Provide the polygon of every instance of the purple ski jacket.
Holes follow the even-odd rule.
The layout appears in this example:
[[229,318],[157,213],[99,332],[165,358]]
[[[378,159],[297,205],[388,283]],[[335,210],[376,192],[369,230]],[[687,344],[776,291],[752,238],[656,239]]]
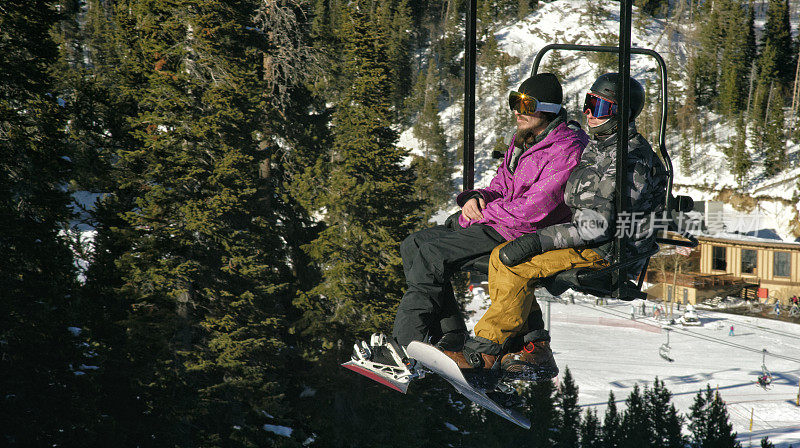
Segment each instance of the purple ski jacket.
[[588,136],[581,129],[573,130],[564,122],[557,126],[542,140],[521,155],[513,173],[509,170],[509,164],[514,152],[514,144],[513,140],[497,173],[488,188],[463,191],[457,198],[457,203],[461,207],[478,192],[486,202],[486,207],[482,210],[483,218],[479,220],[469,221],[463,215],[459,217],[459,223],[463,228],[477,223],[490,225],[508,241],[551,225],[569,221],[571,214],[570,209],[565,205],[563,196],[566,182],[572,170],[577,166],[582,152],[588,142]]

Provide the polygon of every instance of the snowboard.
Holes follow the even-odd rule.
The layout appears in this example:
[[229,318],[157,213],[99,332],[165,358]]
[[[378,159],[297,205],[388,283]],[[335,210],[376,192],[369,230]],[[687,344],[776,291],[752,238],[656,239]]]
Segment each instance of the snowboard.
[[342,364],[343,367],[366,377],[383,385],[405,394],[411,381],[416,376],[406,369],[386,365],[363,360],[352,360]]
[[475,388],[467,381],[462,372],[454,361],[434,346],[417,341],[411,341],[406,350],[408,356],[427,369],[439,375],[447,381],[460,393],[473,402],[506,419],[526,429],[530,429],[531,424],[529,420],[519,412],[502,406],[487,396],[485,391]]

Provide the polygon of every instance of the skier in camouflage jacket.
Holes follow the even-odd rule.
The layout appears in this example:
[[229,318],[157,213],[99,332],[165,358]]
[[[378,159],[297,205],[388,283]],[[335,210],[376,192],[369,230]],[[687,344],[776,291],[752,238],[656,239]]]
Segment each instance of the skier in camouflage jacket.
[[[663,207],[666,191],[666,170],[648,142],[636,130],[634,120],[644,105],[644,92],[640,84],[631,78],[631,120],[628,124],[629,137],[626,167],[628,178],[629,217],[615,217],[617,120],[616,93],[617,73],[600,76],[587,95],[584,109],[592,138],[565,184],[564,201],[573,214],[570,221],[545,227],[498,246],[491,254],[489,273],[489,293],[492,304],[475,327],[475,337],[467,341],[462,355],[454,358],[469,360],[458,364],[464,371],[478,371],[494,364],[498,356],[502,356],[501,366],[506,375],[521,379],[537,380],[557,375],[558,369],[549,346],[550,336],[544,328],[541,312],[533,294],[538,279],[548,277],[564,270],[583,267],[596,268],[608,265],[612,256],[614,237],[621,223],[630,236],[625,254],[634,254],[650,250],[656,244],[651,217]],[[639,274],[635,266],[631,271]]]

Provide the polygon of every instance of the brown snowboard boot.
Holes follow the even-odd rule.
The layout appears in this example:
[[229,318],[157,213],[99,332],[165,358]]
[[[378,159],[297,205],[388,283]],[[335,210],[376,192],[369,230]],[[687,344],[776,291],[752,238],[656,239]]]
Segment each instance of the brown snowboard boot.
[[486,369],[487,370],[492,368],[497,360],[497,356],[477,352],[468,349],[460,351],[451,351],[443,350],[443,353],[455,361],[459,368],[466,373],[471,373]]
[[465,331],[445,333],[435,346],[450,358],[454,360],[460,369],[466,373],[471,372],[478,371],[482,369],[490,369],[495,363],[497,356],[480,353],[464,346],[469,337]]
[[461,370],[466,380],[474,387],[482,389],[491,389],[495,387],[502,374],[502,370],[496,367],[498,356],[481,353],[464,346],[467,336],[465,332],[463,339],[454,337],[448,338],[443,337],[439,344],[436,345],[443,353],[455,361],[457,365]]
[[515,379],[534,382],[548,380],[558,375],[559,371],[548,341],[527,342],[520,351],[503,355],[501,362],[501,367],[506,378],[511,379]]

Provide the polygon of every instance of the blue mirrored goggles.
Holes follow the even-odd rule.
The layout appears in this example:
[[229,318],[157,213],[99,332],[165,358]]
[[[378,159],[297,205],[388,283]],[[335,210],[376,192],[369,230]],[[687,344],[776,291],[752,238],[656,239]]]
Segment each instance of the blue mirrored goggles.
[[617,114],[618,107],[616,103],[610,100],[601,97],[591,92],[586,94],[585,101],[583,108],[583,113],[586,114],[591,113],[592,116],[596,118],[608,118]]

